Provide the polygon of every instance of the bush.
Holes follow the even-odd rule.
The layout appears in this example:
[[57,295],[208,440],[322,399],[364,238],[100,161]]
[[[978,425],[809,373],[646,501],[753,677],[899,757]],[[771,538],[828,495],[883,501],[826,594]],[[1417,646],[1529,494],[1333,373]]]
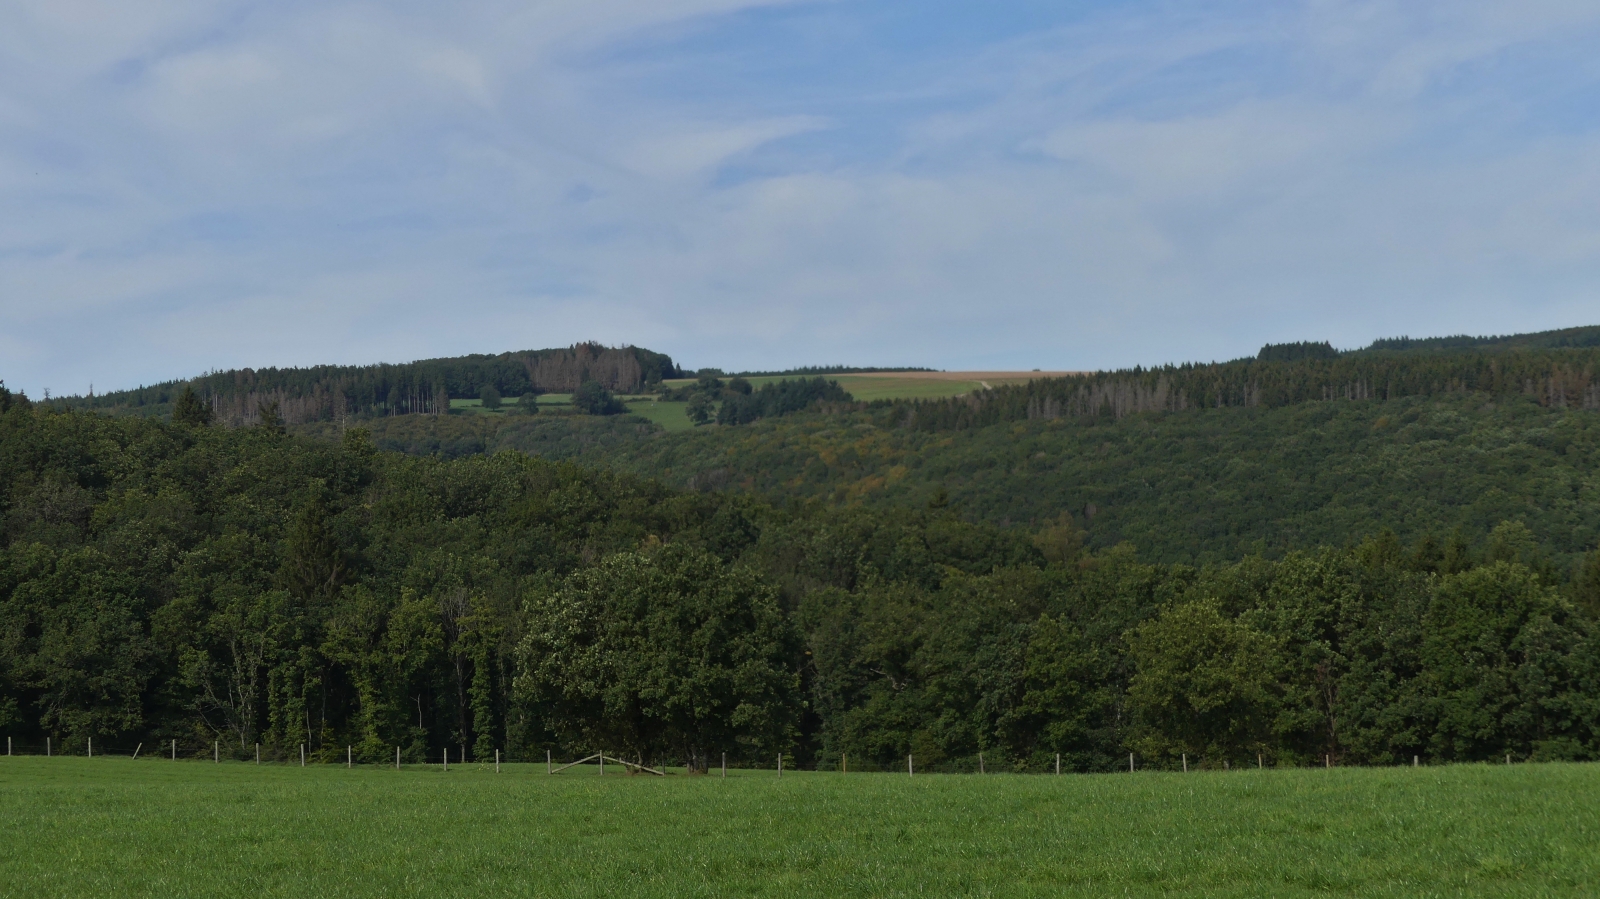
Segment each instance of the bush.
[[606,415],[619,414],[626,411],[625,405],[614,397],[611,392],[595,381],[586,381],[572,394],[572,405],[581,412],[591,415]]

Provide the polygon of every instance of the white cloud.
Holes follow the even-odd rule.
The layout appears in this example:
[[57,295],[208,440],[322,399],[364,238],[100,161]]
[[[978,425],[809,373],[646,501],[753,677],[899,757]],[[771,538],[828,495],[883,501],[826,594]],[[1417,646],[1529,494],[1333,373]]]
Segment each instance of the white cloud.
[[0,370],[12,386],[139,382],[217,366],[363,361],[557,344],[588,338],[653,345],[699,364],[760,367],[833,361],[1049,368],[1143,363],[1248,352],[1263,339],[1328,338],[1349,346],[1385,333],[1507,330],[1578,323],[1600,271],[1600,169],[1596,131],[1567,98],[1600,83],[1587,51],[1600,17],[1587,3],[1334,2],[1159,11],[1129,6],[938,57],[912,54],[840,94],[794,75],[744,79],[727,59],[772,4],[741,0],[387,6],[363,3],[156,3],[146,5],[65,3],[0,8],[0,204],[17,212],[0,218]]

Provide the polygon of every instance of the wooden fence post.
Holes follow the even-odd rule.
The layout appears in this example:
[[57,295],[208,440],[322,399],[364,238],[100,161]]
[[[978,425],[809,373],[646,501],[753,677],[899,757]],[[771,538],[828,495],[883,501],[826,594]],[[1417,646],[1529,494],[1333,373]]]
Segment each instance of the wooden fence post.
[[1187,764],[1186,753],[1182,753],[1182,758],[1183,772],[1187,774]]
[[353,747],[347,744],[347,769],[353,769]]
[[726,762],[726,753],[725,751],[721,753],[721,777],[726,778],[727,767]]
[[979,754],[980,774],[985,774],[984,755],[981,751]]
[[500,773],[500,750],[496,748],[495,755],[495,769],[497,774]]
[[552,755],[551,751],[547,749],[547,774],[552,773]]
[[908,753],[908,776],[914,776],[914,763],[912,754]]
[[401,747],[397,745],[396,750],[396,763],[395,761],[397,771],[401,770]]
[[304,743],[300,743],[300,766],[304,769],[306,760],[306,748]]
[[1130,752],[1129,755],[1129,770],[1131,774],[1134,770],[1134,753]]
[[260,764],[260,745],[258,741],[255,745],[255,764],[259,766]]
[[1058,775],[1060,774],[1060,755],[1058,752],[1055,757],[1055,774]]
[[92,758],[92,736],[87,739],[87,757]]
[[214,741],[214,763],[220,763],[220,741]]

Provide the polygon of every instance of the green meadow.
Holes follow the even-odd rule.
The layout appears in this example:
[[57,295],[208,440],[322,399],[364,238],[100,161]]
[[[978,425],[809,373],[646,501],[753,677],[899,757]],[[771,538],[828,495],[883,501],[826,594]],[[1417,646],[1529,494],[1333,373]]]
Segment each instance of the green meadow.
[[743,771],[718,777],[597,775],[593,767],[551,777],[538,765],[385,768],[308,767],[152,759],[0,757],[0,893],[9,896],[295,897],[630,896],[1044,896],[1280,897],[1589,896],[1600,881],[1600,766],[1583,764],[1082,775],[926,775]]

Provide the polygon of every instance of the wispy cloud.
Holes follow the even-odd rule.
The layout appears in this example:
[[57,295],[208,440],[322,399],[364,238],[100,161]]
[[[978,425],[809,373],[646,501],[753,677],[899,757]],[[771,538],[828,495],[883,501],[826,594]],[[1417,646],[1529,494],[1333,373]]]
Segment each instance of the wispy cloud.
[[1122,4],[1011,19],[960,4],[788,3],[724,0],[429,4],[153,1],[147,4],[68,2],[0,8],[0,312],[0,377],[35,392],[137,383],[216,367],[388,359],[559,344],[590,337],[662,348],[695,364],[762,366],[838,361],[974,366],[1071,367],[1238,355],[1269,339],[1329,338],[1348,346],[1384,333],[1509,330],[1586,322],[1600,275],[1600,64],[1592,58],[1600,11],[1580,2],[1365,2]]

